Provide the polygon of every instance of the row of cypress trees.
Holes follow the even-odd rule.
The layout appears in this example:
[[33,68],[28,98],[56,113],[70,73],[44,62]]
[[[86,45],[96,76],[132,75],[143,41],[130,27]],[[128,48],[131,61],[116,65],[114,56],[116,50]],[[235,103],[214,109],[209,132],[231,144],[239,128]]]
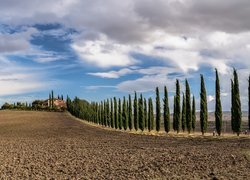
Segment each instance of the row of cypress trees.
[[[155,117],[154,114],[154,107],[152,98],[147,99],[141,94],[139,95],[135,92],[133,101],[130,94],[127,100],[125,96],[121,99],[116,97],[102,101],[99,103],[95,102],[89,103],[86,101],[75,98],[72,102],[67,96],[67,105],[70,112],[74,115],[83,119],[105,126],[117,129],[132,130],[132,129],[144,131],[146,129],[149,131],[153,130],[160,131],[162,118],[165,132],[169,132],[171,128],[170,112],[167,86],[164,87],[163,110],[163,118],[161,112],[161,104],[159,88],[156,88],[155,111]],[[196,113],[195,96],[191,97],[191,93],[188,80],[185,80],[185,92],[182,93],[182,108],[181,105],[181,90],[178,78],[176,81],[176,90],[174,98],[173,121],[173,130],[179,133],[181,130],[190,133],[195,131],[196,123]],[[239,136],[241,129],[241,107],[238,77],[236,70],[234,68],[234,77],[231,81],[232,85],[232,107],[231,111],[232,115],[231,123],[233,132],[237,133]],[[207,94],[203,75],[201,75],[200,94],[200,128],[203,135],[207,132],[208,120]],[[215,71],[216,78],[215,85],[215,124],[218,135],[221,135],[222,127],[222,108],[220,96],[220,83],[217,68]],[[249,78],[249,94],[250,92],[250,76]],[[249,121],[249,130],[250,128],[250,119]],[[250,105],[250,98],[249,100],[249,107]],[[250,112],[249,114],[249,120],[250,118]]]

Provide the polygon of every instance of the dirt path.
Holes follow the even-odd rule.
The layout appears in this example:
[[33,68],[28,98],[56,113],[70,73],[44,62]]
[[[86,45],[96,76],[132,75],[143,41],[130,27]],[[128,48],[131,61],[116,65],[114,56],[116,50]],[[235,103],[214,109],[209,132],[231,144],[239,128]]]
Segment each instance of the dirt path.
[[10,178],[15,179],[19,178],[42,179],[81,179],[155,179],[211,179],[215,177],[222,179],[246,179],[250,177],[250,139],[244,138],[225,139],[199,138],[162,137],[137,135],[126,133],[105,130],[87,125],[76,120],[66,113],[31,112],[0,111],[0,170],[1,178]]

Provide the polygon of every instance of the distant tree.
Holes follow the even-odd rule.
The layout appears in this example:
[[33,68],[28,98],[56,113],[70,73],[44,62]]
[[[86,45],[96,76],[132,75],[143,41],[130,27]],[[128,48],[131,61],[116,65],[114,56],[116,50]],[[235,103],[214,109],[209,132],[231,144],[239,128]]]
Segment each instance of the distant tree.
[[123,126],[124,130],[127,130],[128,122],[128,116],[127,111],[128,113],[127,108],[127,102],[125,96],[123,98],[123,107],[122,114]]
[[115,96],[114,98],[114,119],[115,125],[115,129],[118,129],[119,122],[118,121],[118,114],[117,101]]
[[121,130],[123,126],[122,121],[122,109],[121,104],[121,100],[119,97],[118,106],[118,115],[119,129]]
[[201,85],[200,102],[200,117],[201,131],[203,136],[205,132],[206,134],[207,128],[208,113],[207,106],[207,98],[205,84],[204,79],[202,74],[201,77]]
[[165,85],[164,90],[164,100],[163,98],[164,106],[164,116],[163,114],[164,118],[164,127],[166,133],[167,131],[167,134],[170,130],[170,113],[169,109],[168,94],[167,88]]
[[107,103],[105,99],[104,101],[104,126],[107,126],[107,116],[108,118],[107,113]]
[[192,109],[192,128],[193,132],[195,132],[196,122],[196,107],[195,102],[195,98],[193,95]]
[[137,94],[135,91],[134,102],[134,127],[137,132],[138,129],[138,105],[137,98]]
[[51,94],[49,94],[49,98],[48,107],[51,108],[52,106],[52,101]]
[[109,99],[107,99],[106,108],[106,115],[107,125],[109,128],[111,124],[110,117],[110,106]]
[[183,93],[182,108],[182,117],[181,115],[182,129],[184,133],[186,126],[186,101],[185,94]]
[[158,132],[160,131],[161,117],[161,111],[160,98],[159,89],[157,86],[156,91],[156,131]]
[[148,105],[148,128],[149,132],[154,129],[154,116],[153,107],[153,103],[152,98],[149,98]]
[[233,88],[234,102],[233,106],[234,116],[235,119],[234,120],[235,124],[234,122],[234,129],[237,134],[238,137],[241,131],[241,127],[242,115],[241,106],[240,95],[239,86],[238,77],[236,69],[234,69],[234,81],[233,85],[234,84]]
[[190,89],[189,84],[187,80],[187,78],[185,82],[186,86],[186,121],[188,133],[190,133],[192,129],[192,115],[191,110],[192,112],[191,108],[191,104],[190,91]]
[[147,115],[148,117],[147,106],[147,101],[145,97],[144,99],[144,122],[145,128],[148,128],[148,120]]
[[234,82],[231,78],[231,128],[234,133],[235,131],[235,124],[234,126],[235,122],[235,118],[234,107],[234,103],[235,99],[233,98],[235,98],[234,91]]
[[138,110],[139,125],[140,130],[144,131],[144,126],[145,128],[144,121],[144,115],[143,102],[143,98],[141,93],[138,104],[139,109]]
[[64,100],[64,98],[62,94],[61,96],[61,100]]
[[175,124],[174,122],[175,126],[175,130],[178,132],[176,133],[179,133],[181,124],[181,113],[180,98],[180,85],[179,80],[176,80],[176,89],[175,104]]
[[222,127],[222,107],[220,97],[220,83],[217,69],[215,69],[216,73],[216,81],[215,85],[216,95],[215,112],[215,118],[216,130],[219,136],[221,135]]
[[128,106],[128,124],[130,131],[133,129],[132,114],[132,104],[131,95],[129,95]]
[[51,101],[52,107],[53,109],[54,107],[54,93],[52,89],[51,95],[51,99],[52,103]]
[[111,107],[110,114],[111,124],[111,128],[114,128],[114,109],[113,104],[113,100],[111,97],[110,101]]
[[173,130],[176,131],[176,96],[174,96],[173,110]]

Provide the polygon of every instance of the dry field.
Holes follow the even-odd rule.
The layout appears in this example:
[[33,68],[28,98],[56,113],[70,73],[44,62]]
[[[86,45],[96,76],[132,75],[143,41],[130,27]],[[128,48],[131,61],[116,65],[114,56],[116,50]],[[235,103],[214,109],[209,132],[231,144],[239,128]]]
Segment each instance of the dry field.
[[67,113],[35,112],[0,111],[0,171],[1,179],[107,179],[214,179],[249,179],[250,175],[250,138],[245,136],[230,138],[202,137],[152,136],[141,135],[107,130],[89,125],[81,122],[75,119]]

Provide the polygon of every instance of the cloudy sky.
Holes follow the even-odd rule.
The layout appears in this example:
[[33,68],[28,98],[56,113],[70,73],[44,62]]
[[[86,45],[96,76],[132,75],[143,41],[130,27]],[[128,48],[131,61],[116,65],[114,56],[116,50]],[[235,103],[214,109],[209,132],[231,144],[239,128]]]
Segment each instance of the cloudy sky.
[[67,94],[71,97],[78,96],[85,99],[97,101],[114,96],[121,97],[135,91],[142,92],[147,97],[154,97],[154,90],[157,85],[162,89],[164,85],[168,86],[170,99],[173,99],[176,77],[182,82],[182,91],[186,89],[183,85],[185,78],[189,80],[192,93],[197,99],[197,108],[199,103],[199,92],[200,74],[204,74],[206,83],[210,110],[214,110],[214,67],[220,71],[223,110],[230,110],[230,80],[233,66],[238,70],[240,80],[242,104],[243,109],[247,109],[247,81],[250,71],[250,0],[128,0],[124,1],[110,0],[24,0],[0,0],[0,104],[6,101],[12,102],[13,100],[24,101],[46,98],[51,89],[60,94]]

